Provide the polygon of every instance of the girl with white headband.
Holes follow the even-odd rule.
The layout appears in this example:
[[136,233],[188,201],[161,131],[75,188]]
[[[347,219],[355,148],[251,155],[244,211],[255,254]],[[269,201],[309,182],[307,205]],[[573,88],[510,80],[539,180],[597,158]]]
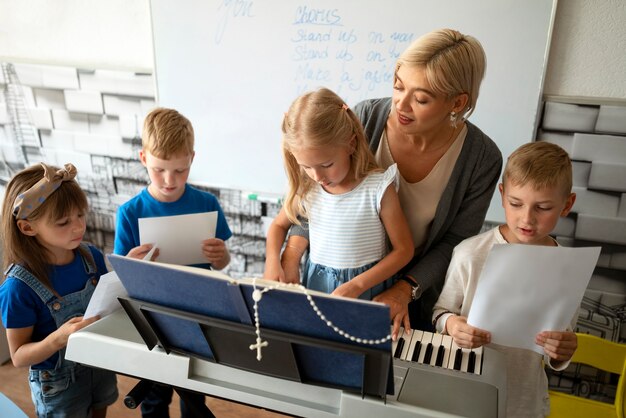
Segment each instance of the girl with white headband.
[[106,410],[118,397],[116,377],[113,372],[90,368],[65,359],[64,355],[69,335],[95,321],[97,317],[83,319],[83,315],[100,276],[107,272],[103,256],[96,248],[82,242],[85,233],[88,204],[86,196],[75,180],[76,168],[70,163],[59,169],[42,163],[25,169],[14,176],[7,186],[2,211],[2,239],[4,255],[5,280],[0,287],[0,311],[8,339],[11,358],[16,367],[30,366],[29,381],[33,400],[38,417],[86,417],[101,418],[106,416]]

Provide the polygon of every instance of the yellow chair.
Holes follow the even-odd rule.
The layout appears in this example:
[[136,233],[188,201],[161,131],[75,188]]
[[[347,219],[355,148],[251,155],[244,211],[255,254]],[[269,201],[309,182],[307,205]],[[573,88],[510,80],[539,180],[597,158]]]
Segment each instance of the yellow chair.
[[619,375],[618,385],[616,390],[615,403],[611,404],[550,390],[551,413],[550,417],[566,417],[570,418],[583,417],[592,417],[596,418],[611,417],[623,418],[624,414],[626,359],[626,344],[615,343],[592,335],[577,333],[578,341],[578,347],[570,362],[584,364]]

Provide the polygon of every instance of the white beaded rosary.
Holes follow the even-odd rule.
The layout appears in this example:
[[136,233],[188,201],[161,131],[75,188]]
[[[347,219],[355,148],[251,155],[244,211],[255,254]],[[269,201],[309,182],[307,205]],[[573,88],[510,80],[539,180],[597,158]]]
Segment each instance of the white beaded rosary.
[[306,288],[300,284],[286,283],[276,282],[276,285],[266,287],[262,289],[257,288],[256,283],[257,278],[253,278],[252,284],[254,289],[252,295],[254,303],[254,314],[256,339],[256,343],[249,346],[250,350],[257,350],[257,359],[259,362],[262,358],[262,347],[268,346],[268,342],[262,340],[260,332],[260,324],[258,310],[258,304],[261,299],[263,294],[271,290],[282,288],[294,288],[299,289],[302,293],[306,295],[307,299],[313,310],[324,323],[335,332],[345,338],[358,343],[371,345],[375,345],[383,343],[391,339],[391,335],[389,334],[383,338],[375,339],[366,339],[353,336],[338,327],[325,317],[316,304]]

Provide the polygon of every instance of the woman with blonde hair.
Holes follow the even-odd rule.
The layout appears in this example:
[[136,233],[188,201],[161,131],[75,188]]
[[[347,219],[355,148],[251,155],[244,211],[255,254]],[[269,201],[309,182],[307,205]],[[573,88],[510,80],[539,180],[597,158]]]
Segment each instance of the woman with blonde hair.
[[[481,228],[501,171],[502,157],[497,145],[477,127],[467,120],[476,107],[481,83],[485,73],[486,61],[482,45],[474,38],[451,29],[441,29],[426,34],[414,41],[398,59],[395,72],[392,97],[366,100],[356,105],[354,111],[361,121],[376,160],[383,168],[397,164],[400,180],[398,195],[413,238],[415,254],[393,286],[375,298],[389,305],[394,326],[393,337],[396,338],[400,326],[431,330],[432,308],[442,289],[453,248],[464,239],[477,234]],[[293,229],[281,261],[288,280],[297,280],[299,261],[308,244],[307,229]]]

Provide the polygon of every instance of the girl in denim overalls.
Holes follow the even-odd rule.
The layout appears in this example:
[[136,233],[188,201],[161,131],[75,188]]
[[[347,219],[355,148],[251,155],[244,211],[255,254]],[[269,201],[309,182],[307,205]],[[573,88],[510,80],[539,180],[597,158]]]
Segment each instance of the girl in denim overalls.
[[81,242],[86,229],[87,198],[75,180],[76,169],[71,163],[60,169],[42,163],[23,170],[14,176],[7,186],[2,211],[2,225],[5,274],[6,279],[0,287],[0,310],[7,335],[12,360],[15,367],[30,366],[29,379],[32,397],[38,417],[93,418],[106,417],[106,407],[118,399],[116,377],[113,372],[89,368],[64,359],[65,349],[70,334],[94,322],[97,318],[82,319],[83,314],[100,276],[106,272],[103,255],[96,249]]

